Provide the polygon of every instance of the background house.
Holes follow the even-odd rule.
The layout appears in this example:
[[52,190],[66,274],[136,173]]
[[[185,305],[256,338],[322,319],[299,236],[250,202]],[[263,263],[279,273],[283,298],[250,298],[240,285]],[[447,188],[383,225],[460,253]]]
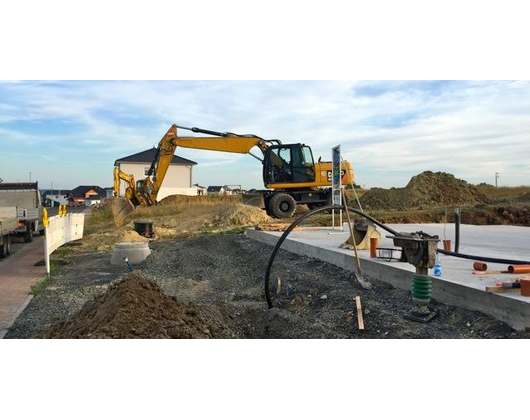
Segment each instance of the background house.
[[41,194],[43,202],[46,207],[57,207],[60,205],[68,205],[68,197],[71,190],[57,190],[41,190]]
[[[157,197],[158,201],[168,196],[177,194],[186,195],[197,195],[198,191],[197,187],[193,186],[192,177],[193,166],[197,165],[196,162],[174,155],[164,180]],[[128,156],[119,159],[115,161],[115,165],[121,170],[126,173],[134,176],[135,181],[142,180],[146,178],[149,169],[156,152],[156,148],[154,148]],[[124,196],[126,187],[123,181],[120,186],[120,196]]]
[[226,186],[209,186],[207,190],[207,194],[210,195],[231,195],[232,193],[231,189],[225,185]]
[[79,186],[71,191],[68,195],[68,201],[69,205],[78,206],[89,206],[97,204],[101,202],[102,197],[106,197],[106,193],[104,189],[98,186],[92,186]]
[[206,195],[207,193],[207,188],[199,185],[200,184],[193,184],[193,188],[194,186],[197,190],[197,195]]
[[104,197],[102,198],[109,198],[113,197],[114,188],[112,187],[106,187],[102,189],[104,190]]

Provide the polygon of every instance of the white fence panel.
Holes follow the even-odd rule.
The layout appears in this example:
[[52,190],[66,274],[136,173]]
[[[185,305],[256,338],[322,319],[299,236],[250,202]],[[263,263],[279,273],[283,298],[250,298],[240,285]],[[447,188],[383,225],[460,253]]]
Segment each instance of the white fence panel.
[[70,213],[63,216],[53,216],[48,219],[49,223],[45,230],[45,256],[46,270],[47,274],[50,274],[50,257],[51,253],[66,243],[82,238],[84,230],[84,221],[85,215],[81,213]]

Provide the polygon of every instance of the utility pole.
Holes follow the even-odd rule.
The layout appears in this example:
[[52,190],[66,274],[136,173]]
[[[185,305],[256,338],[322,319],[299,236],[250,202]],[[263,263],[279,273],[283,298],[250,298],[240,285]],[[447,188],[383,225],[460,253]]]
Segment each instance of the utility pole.
[[31,184],[32,178],[32,172],[29,172],[29,181]]
[[497,172],[495,172],[495,187],[498,187],[498,179],[500,174]]

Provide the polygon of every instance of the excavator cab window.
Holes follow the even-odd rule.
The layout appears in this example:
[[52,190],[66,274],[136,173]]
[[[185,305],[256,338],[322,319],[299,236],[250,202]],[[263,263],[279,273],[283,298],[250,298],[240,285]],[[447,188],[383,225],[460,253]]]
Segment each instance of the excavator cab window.
[[266,184],[273,183],[294,183],[315,182],[315,174],[314,163],[311,149],[307,146],[299,144],[286,145],[272,146],[266,152],[264,163],[264,179]]

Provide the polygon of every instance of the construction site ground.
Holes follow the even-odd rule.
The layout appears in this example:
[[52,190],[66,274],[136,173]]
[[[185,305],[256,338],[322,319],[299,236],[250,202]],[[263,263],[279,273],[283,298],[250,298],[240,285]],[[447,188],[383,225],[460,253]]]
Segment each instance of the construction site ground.
[[[140,277],[155,282],[164,294],[175,297],[183,305],[192,304],[197,306],[185,309],[186,319],[196,313],[205,322],[205,328],[197,333],[197,320],[193,320],[193,329],[185,329],[191,337],[280,338],[528,338],[530,333],[514,330],[506,324],[479,312],[432,302],[441,314],[429,324],[411,322],[402,316],[411,306],[409,293],[382,282],[373,282],[372,290],[363,290],[354,280],[351,272],[319,260],[281,251],[275,263],[273,277],[280,277],[292,292],[279,295],[280,307],[269,310],[265,302],[263,283],[264,273],[272,248],[240,234],[202,234],[194,237],[154,241],[150,245],[153,251],[144,263],[134,268],[134,273]],[[123,320],[129,312],[120,310],[120,299],[103,298],[110,287],[128,274],[127,266],[110,266],[110,250],[88,250],[72,244],[63,253],[66,264],[57,267],[47,288],[35,296],[7,333],[6,338],[61,337],[137,337],[141,338],[183,336],[181,330],[172,333],[163,328],[141,328],[136,324],[141,321],[132,311],[130,320]],[[125,331],[107,329],[92,331],[93,324],[82,324],[88,319],[106,319],[105,310],[121,313],[119,327]],[[366,329],[361,332],[358,327],[354,301],[355,296],[361,296]],[[156,287],[143,284],[142,279],[135,287],[140,288],[153,299],[158,299]],[[84,316],[74,316],[86,303],[97,297],[102,301],[85,306]],[[177,324],[187,326],[185,320],[178,319]],[[134,286],[126,292],[134,294]]]
[[[242,204],[240,197],[169,196],[155,206],[137,209],[129,215],[122,228],[116,229],[109,206],[94,210],[87,218],[84,239],[60,248],[52,257],[58,262],[49,282],[31,301],[8,332],[6,337],[197,337],[313,338],[320,337],[362,338],[465,337],[526,337],[528,333],[514,330],[507,324],[467,306],[470,294],[463,289],[458,302],[448,306],[434,300],[433,305],[441,314],[429,324],[417,324],[404,319],[403,314],[411,308],[410,291],[384,281],[373,281],[374,288],[368,291],[360,288],[353,278],[353,263],[345,270],[339,266],[282,250],[274,266],[273,279],[281,278],[284,289],[278,299],[279,307],[269,310],[265,302],[263,280],[273,241],[268,245],[250,240],[242,234],[248,227],[277,222],[260,209]],[[527,204],[528,188],[496,188],[489,186],[470,187],[466,182],[440,174],[424,173],[417,177],[405,188],[398,191],[397,203],[404,199],[412,208],[406,210],[381,208],[379,203],[386,203],[387,192],[377,189],[363,199],[364,191],[360,191],[361,199],[373,215],[385,222],[415,222],[416,213],[422,216],[416,222],[438,222],[431,232],[450,239],[454,229],[448,224],[444,233],[442,221],[450,222],[454,205],[462,206],[463,223],[527,225],[530,209]],[[150,243],[153,254],[135,269],[136,279],[118,284],[127,273],[127,267],[110,266],[110,256],[115,243],[146,240],[132,230],[135,221],[153,221],[156,240]],[[478,234],[470,243],[473,227],[463,226],[462,250],[484,254],[491,242]],[[495,256],[518,257],[513,251],[525,240],[526,233],[516,232],[504,241],[498,241]],[[361,298],[365,316],[366,331],[358,330],[354,299],[358,294]],[[309,221],[313,226],[330,226],[331,215],[312,216]],[[441,180],[454,186],[456,200],[440,193]],[[444,261],[442,279],[451,273],[451,266]],[[163,310],[166,304],[175,309],[176,319]],[[518,300],[511,297],[498,299],[490,305],[494,309],[500,301]],[[488,226],[484,229],[518,229],[513,227]],[[480,282],[492,282],[491,277],[471,279]],[[411,266],[404,271],[402,263],[399,270],[409,277]],[[306,206],[298,206],[297,215],[307,211]],[[333,249],[345,238],[337,235]],[[429,191],[425,199],[418,193],[419,189]],[[176,296],[177,302],[168,301],[166,296]],[[352,191],[347,191],[348,200],[353,203]],[[202,321],[205,325],[203,330],[198,329]]]
[[[530,326],[530,298],[522,296],[518,293],[489,293],[484,290],[488,286],[494,286],[497,281],[510,282],[527,275],[499,274],[497,273],[478,275],[473,268],[473,260],[441,255],[442,275],[438,277],[433,277],[433,269],[429,270],[433,283],[433,296],[443,302],[487,313],[520,330]],[[530,233],[530,228],[517,226],[481,226],[461,225],[460,252],[469,255],[527,261],[530,253],[530,243],[526,240]],[[355,261],[352,250],[338,248],[348,237],[348,228],[346,223],[343,230],[326,228],[292,232],[284,243],[283,248],[302,255],[313,256],[350,270],[355,270]],[[415,268],[407,263],[370,258],[369,250],[360,251],[363,270],[365,274],[406,290],[410,290],[411,278]],[[452,240],[453,247],[455,242],[453,224],[404,224],[396,225],[386,225],[399,232],[412,232],[423,231],[429,234]],[[248,235],[252,238],[271,245],[275,244],[281,233],[249,230]],[[394,246],[392,239],[386,237],[389,233],[380,229],[382,236],[380,248],[396,248],[395,256],[400,257],[400,249]],[[487,269],[491,271],[507,271],[507,265],[489,263]]]

